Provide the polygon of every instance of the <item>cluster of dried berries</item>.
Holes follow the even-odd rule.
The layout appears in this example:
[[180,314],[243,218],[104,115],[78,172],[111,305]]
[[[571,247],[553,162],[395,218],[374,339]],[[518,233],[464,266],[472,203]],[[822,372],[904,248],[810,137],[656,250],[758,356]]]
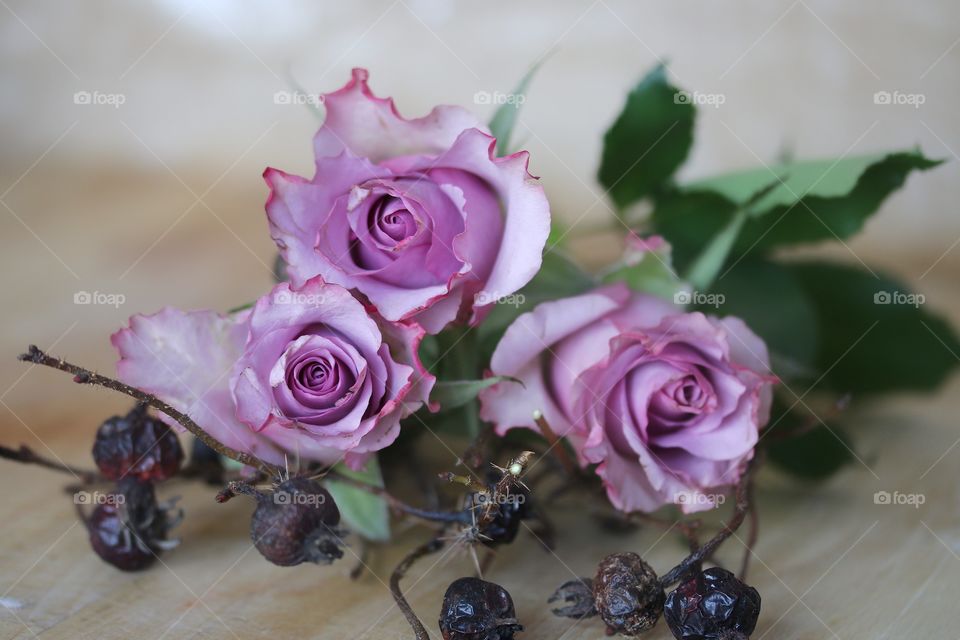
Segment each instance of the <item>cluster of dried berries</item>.
[[[725,528],[661,578],[635,553],[613,553],[600,562],[595,577],[566,582],[548,601],[565,603],[553,613],[576,618],[599,616],[606,626],[608,635],[637,636],[653,628],[662,614],[677,640],[748,640],[756,625],[760,610],[760,594],[723,568],[699,569],[700,565],[740,525],[749,507],[749,473],[738,487],[735,515]],[[97,432],[92,454],[101,474],[79,471],[40,457],[23,445],[19,450],[0,447],[0,457],[66,471],[91,482],[105,478],[117,482],[115,489],[84,518],[94,552],[113,566],[130,572],[153,564],[159,553],[178,544],[167,536],[183,514],[175,514],[172,504],[158,504],[153,484],[179,473],[184,456],[177,437],[164,423],[149,416],[145,401],[172,415],[200,438],[217,445],[187,417],[151,397],[33,349],[23,358],[74,373],[80,383],[95,381],[135,396],[142,402],[126,415],[106,419]],[[232,482],[216,496],[221,503],[240,493],[255,497],[257,505],[251,519],[250,536],[259,552],[274,564],[287,567],[304,563],[328,564],[343,556],[340,512],[330,493],[314,478],[302,476],[281,480],[265,492],[246,482]],[[441,476],[470,488],[462,510],[451,512],[430,512],[405,505],[388,495],[392,504],[404,512],[445,523],[440,535],[410,553],[391,575],[392,593],[420,639],[430,637],[398,588],[400,579],[417,558],[442,548],[450,526],[462,527],[456,538],[493,548],[514,541],[523,520],[540,517],[530,503],[531,493],[520,479],[533,452],[525,451],[483,482],[447,473]],[[510,640],[521,630],[511,595],[499,585],[476,578],[462,578],[450,584],[445,594],[438,624],[444,640]],[[261,477],[277,477],[280,471],[251,456],[223,447],[213,451],[198,443],[193,450],[191,476],[214,482],[224,479],[220,453],[260,471]],[[663,587],[685,579],[668,597]]]
[[176,546],[177,541],[168,538],[168,533],[180,520],[182,513],[174,510],[172,504],[158,504],[153,483],[166,480],[178,472],[184,457],[178,438],[167,425],[148,414],[146,405],[139,404],[125,416],[114,416],[105,421],[98,429],[93,448],[94,461],[104,478],[118,482],[115,490],[101,500],[85,520],[92,548],[106,562],[124,571],[138,571],[152,564],[160,552]]
[[600,564],[595,579],[583,578],[565,583],[550,597],[549,602],[561,602],[565,605],[553,610],[556,615],[574,618],[584,618],[599,615],[606,625],[608,635],[637,636],[653,628],[662,612],[673,635],[679,640],[747,640],[754,629],[760,612],[760,597],[757,590],[743,583],[730,572],[718,567],[697,572],[667,596],[662,582],[650,566],[634,553],[618,553],[606,557]]
[[598,615],[607,626],[608,635],[618,633],[628,636],[635,636],[652,628],[661,615],[666,597],[663,587],[653,569],[637,554],[628,552],[609,555],[600,562],[595,579],[583,578],[565,583],[550,597],[549,602],[564,601],[566,606],[553,610],[555,614],[566,617],[583,618]]

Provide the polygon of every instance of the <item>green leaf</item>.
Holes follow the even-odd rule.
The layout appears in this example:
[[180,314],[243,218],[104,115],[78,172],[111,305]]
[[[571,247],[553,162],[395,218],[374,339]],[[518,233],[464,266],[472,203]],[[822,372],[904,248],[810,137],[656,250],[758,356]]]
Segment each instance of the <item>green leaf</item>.
[[[386,500],[382,497],[340,481],[327,479],[326,485],[337,505],[343,519],[349,528],[367,540],[380,542],[389,540],[390,536],[389,510]],[[341,463],[335,467],[337,473],[374,486],[383,488],[383,480],[379,463],[376,457],[371,457],[363,471],[353,471]]]
[[601,279],[603,283],[623,282],[632,290],[651,294],[670,300],[684,286],[671,265],[671,258],[669,245],[651,250],[645,243],[648,241],[637,238],[635,242],[628,239],[628,247],[622,259],[615,264]]
[[499,157],[510,153],[510,139],[521,107],[525,99],[526,92],[533,77],[543,63],[543,59],[528,70],[510,95],[515,99],[508,101],[499,106],[489,124],[490,131],[497,140],[496,152]]
[[[700,307],[703,312],[741,318],[759,336],[763,338],[771,352],[794,363],[800,370],[809,371],[815,366],[818,340],[817,314],[805,290],[792,272],[779,264],[763,259],[755,258],[742,261],[715,282],[711,291],[721,303],[717,309]],[[775,365],[774,372],[778,375],[789,378],[794,371],[785,371]]]
[[819,335],[819,341],[815,362],[817,369],[824,374],[817,387],[844,393],[878,393],[900,390],[931,390],[940,384],[958,363],[960,348],[956,334],[950,325],[925,306],[925,299],[914,294],[902,284],[886,276],[875,277],[862,269],[838,264],[805,262],[797,262],[784,265],[805,292],[815,311]]
[[[769,432],[762,436],[759,446],[766,448],[769,459],[775,466],[799,478],[809,480],[823,480],[854,460],[853,448],[846,434],[835,424],[824,426],[817,417],[809,415],[797,406],[787,407],[794,402],[790,395],[775,397],[771,413]],[[816,426],[809,428],[812,419]]]
[[739,208],[736,203],[716,192],[703,190],[673,190],[658,197],[651,219],[655,232],[663,236],[671,243],[674,267],[681,273],[687,272],[700,254],[704,251],[712,239],[721,233],[730,223]]
[[853,460],[848,438],[835,425],[828,429],[821,425],[803,434],[771,445],[768,449],[768,455],[771,462],[788,473],[804,479],[825,479]]
[[227,311],[227,315],[230,315],[253,308],[256,303],[251,302],[232,308]]
[[[731,257],[738,257],[751,252],[764,253],[778,247],[836,239],[846,239],[860,230],[865,222],[880,206],[889,194],[901,187],[913,170],[925,171],[941,163],[928,159],[917,150],[883,155],[827,161],[796,163],[726,175],[692,184],[680,191],[665,195],[657,205],[653,217],[656,230],[673,243],[679,265],[706,247],[718,232],[729,225],[742,208],[750,213],[730,253]],[[774,187],[765,191],[772,179],[776,181]]]
[[474,400],[482,390],[500,382],[509,381],[523,385],[520,380],[507,376],[493,376],[480,380],[467,380],[439,381],[434,386],[430,397],[430,401],[438,403],[443,411],[459,408]]
[[668,82],[665,68],[661,65],[649,73],[629,94],[623,110],[604,136],[604,144],[598,178],[601,184],[610,191],[612,198],[618,206],[623,207],[651,193],[671,176],[686,158],[692,144],[695,109],[689,100],[676,99],[682,94]]

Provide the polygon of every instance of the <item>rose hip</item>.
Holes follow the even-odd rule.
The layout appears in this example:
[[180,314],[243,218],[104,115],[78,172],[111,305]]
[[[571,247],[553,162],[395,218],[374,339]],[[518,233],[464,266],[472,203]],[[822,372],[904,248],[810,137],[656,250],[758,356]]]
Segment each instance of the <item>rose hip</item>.
[[302,477],[294,477],[280,484],[274,492],[257,494],[257,507],[252,517],[250,534],[256,548],[268,561],[281,566],[292,566],[306,562],[329,564],[343,556],[341,534],[337,527],[340,521],[340,512],[330,493],[316,481]]
[[761,599],[757,590],[745,584],[728,571],[715,567],[699,573],[681,584],[667,597],[664,612],[665,619],[675,638],[682,640],[746,640],[754,630],[760,611]]
[[133,475],[142,480],[162,481],[176,474],[184,458],[184,454],[176,434],[164,423],[148,415],[146,405],[139,404],[125,416],[115,416],[105,421],[98,429],[93,449],[93,457],[102,474],[113,481]]
[[444,596],[439,625],[444,640],[512,640],[516,632],[524,630],[517,620],[513,602],[509,593],[499,585],[471,577],[465,577],[457,580],[450,584]]

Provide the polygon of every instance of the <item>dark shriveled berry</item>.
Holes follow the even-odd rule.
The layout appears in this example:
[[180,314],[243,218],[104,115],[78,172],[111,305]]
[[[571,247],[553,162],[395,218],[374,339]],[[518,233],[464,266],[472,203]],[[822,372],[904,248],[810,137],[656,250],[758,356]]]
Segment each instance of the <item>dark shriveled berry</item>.
[[274,492],[261,494],[257,498],[258,504],[251,521],[251,538],[258,551],[272,563],[282,566],[293,566],[306,562],[329,564],[343,556],[341,545],[341,532],[336,528],[340,521],[340,513],[330,493],[317,482],[308,478],[299,477],[290,479],[280,484]]
[[609,555],[600,564],[593,584],[595,609],[608,628],[608,634],[618,633],[628,636],[634,636],[653,628],[662,612],[665,598],[664,591],[655,572],[638,554],[628,552]]
[[666,621],[675,638],[682,640],[746,640],[754,630],[759,616],[761,601],[758,591],[739,580],[729,571],[715,567],[702,572],[679,585],[667,598],[664,613]]
[[[521,486],[513,487],[508,494],[498,494],[493,490],[500,474],[490,474],[487,479],[491,490],[487,493],[475,492],[468,494],[465,499],[465,508],[476,511],[492,506],[497,510],[491,522],[480,529],[479,534],[480,541],[487,546],[492,548],[513,542],[518,534],[522,521],[531,518],[534,513],[530,503],[531,496],[528,490]],[[490,502],[496,503],[490,506]]]
[[513,601],[508,592],[501,585],[466,576],[451,583],[444,596],[439,625],[444,640],[513,640],[515,633],[523,630],[516,617]]
[[105,421],[98,429],[93,449],[93,457],[102,474],[113,481],[133,475],[142,480],[162,481],[176,474],[184,458],[183,450],[175,433],[163,422],[150,416],[145,405],[140,404],[124,416],[115,416]]
[[161,551],[172,548],[179,541],[167,539],[167,532],[179,522],[179,516],[172,518],[170,510],[157,503],[152,484],[132,477],[121,481],[115,491],[104,496],[86,522],[92,548],[100,558],[123,571],[136,571],[144,569],[153,563]]

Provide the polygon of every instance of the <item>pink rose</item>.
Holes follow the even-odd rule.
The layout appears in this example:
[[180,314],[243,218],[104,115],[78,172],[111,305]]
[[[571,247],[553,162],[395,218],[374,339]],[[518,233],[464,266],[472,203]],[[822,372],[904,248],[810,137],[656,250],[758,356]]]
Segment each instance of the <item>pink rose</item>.
[[768,421],[772,392],[768,355],[764,343],[738,318],[717,319],[698,313],[686,313],[664,300],[633,292],[618,284],[566,299],[544,303],[520,317],[509,327],[491,358],[492,373],[519,378],[525,385],[502,382],[481,393],[481,417],[495,424],[499,433],[514,427],[537,428],[531,416],[540,409],[554,431],[571,441],[583,465],[596,464],[612,504],[624,511],[652,511],[665,504],[678,503],[686,513],[713,507],[707,493],[735,483],[753,452],[760,427]]
[[169,307],[151,316],[136,315],[130,319],[130,326],[112,335],[112,342],[121,355],[117,370],[122,381],[155,395],[186,414],[218,441],[275,464],[284,464],[284,455],[329,463],[345,459],[352,467],[360,467],[371,453],[390,445],[399,434],[399,421],[426,402],[435,379],[421,366],[416,354],[423,332],[420,328],[374,319],[346,289],[314,278],[298,290],[282,283],[258,301],[251,311],[225,317],[212,311],[183,312]]
[[369,89],[366,70],[354,69],[351,81],[340,90],[323,97],[327,118],[315,138],[316,174],[309,180],[267,168],[264,176],[272,191],[266,205],[272,236],[282,252],[292,282],[297,286],[317,275],[363,294],[387,320],[397,321],[412,318],[433,334],[455,319],[478,322],[493,302],[522,288],[538,271],[550,224],[549,206],[538,181],[527,172],[528,156],[525,151],[501,158],[494,158],[495,141],[472,115],[458,107],[440,105],[423,118],[408,120],[398,114],[391,99],[376,98]]

